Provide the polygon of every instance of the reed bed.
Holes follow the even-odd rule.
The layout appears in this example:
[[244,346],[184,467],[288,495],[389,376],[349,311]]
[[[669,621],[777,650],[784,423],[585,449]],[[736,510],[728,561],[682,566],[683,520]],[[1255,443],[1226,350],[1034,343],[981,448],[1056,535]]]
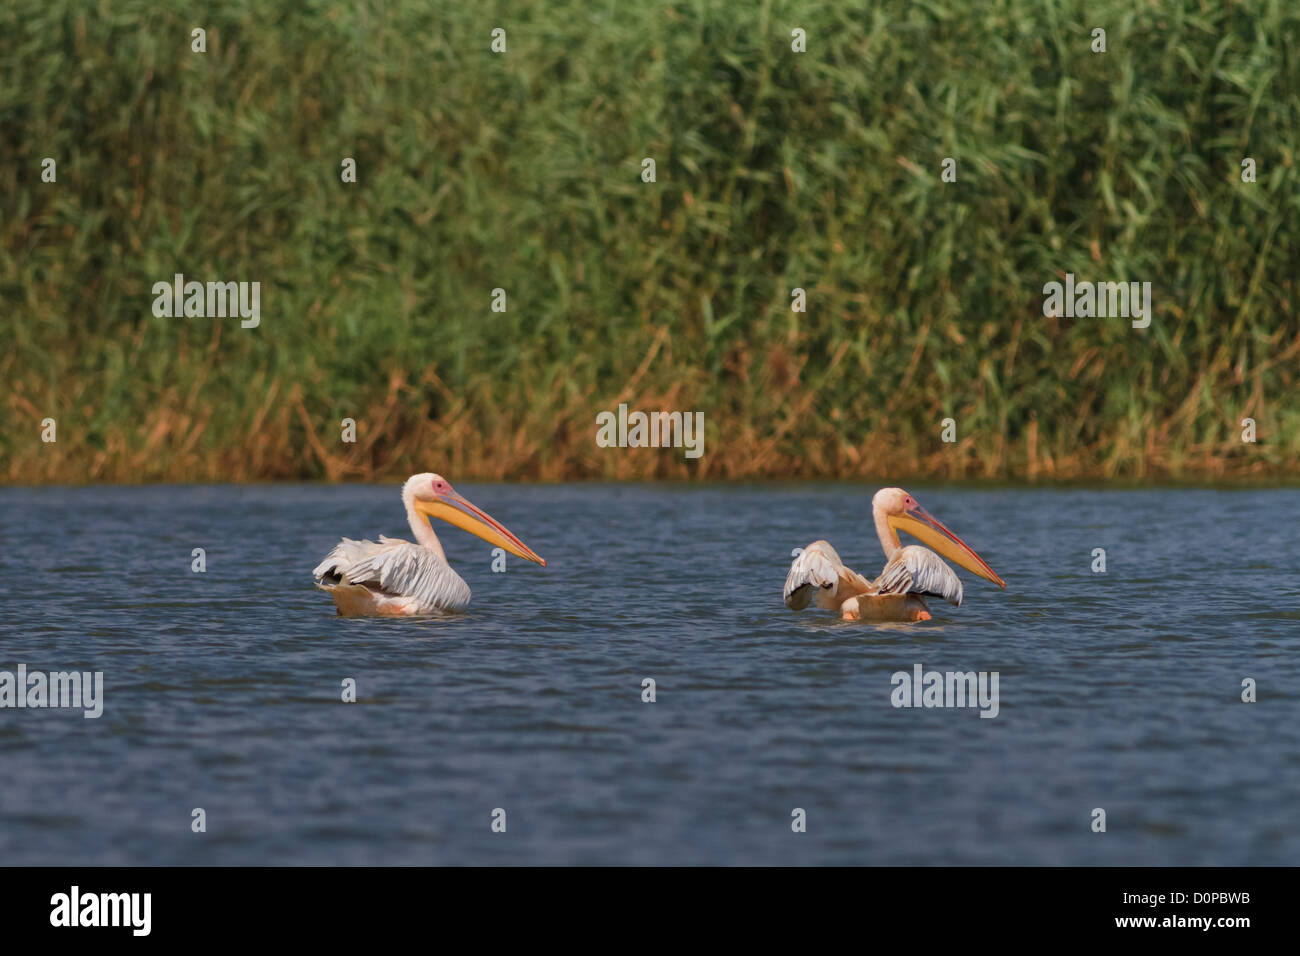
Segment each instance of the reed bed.
[[[0,361],[0,480],[12,483],[390,478],[432,468],[454,478],[525,480],[792,477],[1056,479],[1291,479],[1300,472],[1300,243],[1300,8],[1289,2],[994,0],[990,2],[430,2],[418,0],[270,5],[244,0],[191,10],[143,1],[15,0],[0,10]],[[596,415],[623,402],[633,409],[703,411],[706,453],[596,447]],[[261,325],[244,330],[237,319],[154,317],[152,285],[177,273],[196,280],[261,282]],[[1084,281],[1151,281],[1154,307],[1149,329],[1120,318],[1044,317],[1042,286],[1069,273]],[[343,158],[357,159],[358,182],[340,182]],[[207,29],[207,53],[191,52],[191,29]],[[41,182],[42,158],[57,159],[57,183]],[[1107,52],[1091,51],[1093,28],[1107,29]],[[493,28],[506,29],[507,52],[491,52]],[[1257,443],[1241,441],[1243,418],[1256,420]],[[956,159],[957,182],[941,181],[943,158]],[[806,30],[807,53],[792,52],[792,29]],[[807,312],[792,312],[792,289],[806,290]],[[41,441],[43,419],[57,421],[57,442]],[[341,441],[342,419],[356,420],[356,442]],[[941,442],[942,419],[954,419],[957,441]],[[1245,157],[1257,162],[1257,182],[1241,181]],[[656,160],[656,183],[641,181],[645,157]],[[507,293],[506,312],[491,311],[495,288]]]

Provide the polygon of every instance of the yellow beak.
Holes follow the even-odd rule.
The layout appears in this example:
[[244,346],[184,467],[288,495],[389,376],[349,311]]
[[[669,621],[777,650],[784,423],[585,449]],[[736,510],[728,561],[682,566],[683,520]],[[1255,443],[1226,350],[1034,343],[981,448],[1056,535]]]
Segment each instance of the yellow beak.
[[430,518],[439,518],[492,544],[520,558],[545,566],[546,562],[501,524],[457,493],[453,492],[431,500],[417,499],[414,503],[415,509]]
[[940,554],[971,572],[1003,588],[1007,585],[974,550],[937,520],[922,509],[918,507],[905,514],[888,516],[888,523],[897,530],[905,531]]

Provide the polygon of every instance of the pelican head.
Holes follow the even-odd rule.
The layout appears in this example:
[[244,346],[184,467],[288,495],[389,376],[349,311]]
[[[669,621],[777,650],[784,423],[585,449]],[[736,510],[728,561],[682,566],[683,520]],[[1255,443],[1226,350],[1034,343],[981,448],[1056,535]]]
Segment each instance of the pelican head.
[[890,529],[905,531],[942,555],[975,574],[1005,589],[1006,584],[972,548],[919,505],[915,498],[902,488],[883,488],[874,495],[872,503],[873,515],[883,515]]
[[424,473],[412,476],[403,487],[403,498],[409,509],[430,518],[439,518],[519,557],[543,566],[547,563],[501,524],[455,491],[447,480],[438,474]]

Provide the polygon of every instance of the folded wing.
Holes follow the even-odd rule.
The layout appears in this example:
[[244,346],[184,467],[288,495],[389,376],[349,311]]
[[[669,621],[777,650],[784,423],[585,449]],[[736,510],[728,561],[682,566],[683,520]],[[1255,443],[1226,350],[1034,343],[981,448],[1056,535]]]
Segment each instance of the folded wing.
[[429,607],[460,612],[469,606],[471,594],[468,585],[430,549],[405,541],[381,536],[379,542],[343,539],[313,571],[319,585],[327,589],[341,585],[359,585],[390,595],[413,597]]
[[939,597],[956,606],[960,605],[963,594],[961,581],[950,567],[934,552],[922,546],[912,545],[902,548],[889,560],[874,584],[880,594],[904,594],[909,593]]

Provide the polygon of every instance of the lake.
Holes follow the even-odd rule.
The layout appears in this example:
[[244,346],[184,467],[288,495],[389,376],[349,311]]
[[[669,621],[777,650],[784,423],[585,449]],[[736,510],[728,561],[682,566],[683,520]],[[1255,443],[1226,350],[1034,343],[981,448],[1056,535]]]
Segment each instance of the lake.
[[[825,536],[849,565],[873,578],[884,562],[869,519],[873,484],[456,486],[549,561],[545,569],[513,558],[496,574],[489,544],[435,521],[450,561],[474,590],[467,615],[414,621],[338,618],[310,571],[340,537],[409,536],[396,484],[0,489],[0,671],[102,671],[103,716],[86,720],[79,709],[0,709],[0,859],[11,864],[961,864],[1202,865],[1300,864],[1300,490],[910,488],[922,505],[975,548],[1009,584],[1005,592],[963,571],[964,606],[930,599],[931,622],[875,626],[783,607],[781,592],[792,549]],[[895,708],[891,674],[924,670],[998,672],[998,715],[986,720],[976,708]],[[356,681],[356,703],[341,701],[343,680]],[[1256,681],[1257,703],[1242,702],[1245,679]],[[205,549],[206,571],[192,571],[193,548]],[[204,810],[207,832],[191,831],[194,808]],[[1094,808],[1105,809],[1106,833],[1093,832]],[[1095,548],[1105,548],[1106,572],[1093,572]],[[655,702],[643,702],[643,679],[655,681]],[[792,832],[795,808],[803,811],[807,832]],[[505,833],[492,830],[495,809],[505,810]]]

